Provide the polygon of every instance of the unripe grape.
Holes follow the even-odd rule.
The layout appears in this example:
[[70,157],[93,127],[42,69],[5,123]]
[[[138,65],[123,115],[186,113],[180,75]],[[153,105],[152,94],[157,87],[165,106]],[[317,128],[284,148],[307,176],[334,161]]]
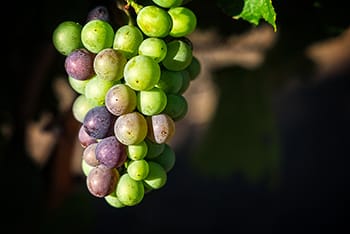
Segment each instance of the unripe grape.
[[169,33],[170,36],[175,37],[183,37],[188,35],[194,31],[196,27],[197,21],[196,15],[193,12],[193,11],[186,7],[176,7],[169,9],[168,12],[171,17],[173,24],[172,22],[172,27],[170,32]]
[[167,97],[167,104],[164,110],[164,113],[168,114],[174,121],[177,121],[181,119],[187,114],[188,108],[188,103],[184,96],[183,96],[179,94],[168,94]]
[[178,93],[182,87],[183,83],[183,76],[182,71],[171,71],[166,69],[162,69],[160,79],[156,85],[156,87],[161,88],[164,92],[168,94],[171,93]]
[[102,79],[108,80],[111,81],[116,81],[120,80],[123,76],[123,72],[125,65],[127,61],[125,57],[121,52],[111,48],[106,48],[102,50],[95,56],[95,57],[93,65],[94,70],[97,75]]
[[148,146],[146,142],[147,141],[141,141],[140,143],[136,144],[128,145],[126,150],[128,158],[132,160],[140,160],[145,158],[148,152]]
[[106,48],[112,47],[114,38],[114,31],[111,25],[107,22],[103,20],[97,19],[87,22],[83,27],[81,33],[81,39],[83,44],[85,48],[91,52],[96,54],[102,50]]
[[137,181],[140,181],[144,179],[148,176],[149,170],[149,166],[147,161],[142,159],[143,160],[132,160],[129,164],[127,168],[127,172],[131,178]]
[[127,206],[134,206],[140,203],[142,200],[144,196],[144,187],[142,181],[137,181],[133,179],[126,173],[120,177],[116,189],[116,195],[121,203],[122,203]]
[[147,134],[147,123],[145,118],[141,113],[137,112],[132,112],[119,116],[115,122],[114,129],[115,136],[117,137],[120,142],[126,145],[137,144],[144,140]]
[[76,22],[72,21],[64,21],[59,24],[54,30],[52,38],[53,44],[57,51],[63,55],[67,56],[68,55],[73,51],[79,48],[80,48],[84,47],[81,41],[81,35],[82,25]]
[[172,20],[168,12],[161,8],[157,6],[153,5],[149,5],[144,7],[138,12],[136,19],[137,24],[143,33],[149,37],[158,37],[163,38],[167,36],[168,36],[172,26]]
[[162,89],[155,87],[154,88],[144,91],[139,91],[137,95],[137,109],[143,114],[147,116],[150,116],[158,114],[162,112],[166,106],[167,102],[167,97],[165,93]]
[[129,59],[134,56],[137,55],[139,46],[143,40],[143,35],[139,28],[135,26],[131,25],[123,25],[116,31],[113,44],[113,48],[117,50],[122,52],[127,59]]
[[83,121],[87,112],[91,109],[97,106],[95,103],[90,101],[85,95],[81,94],[82,95],[77,96],[73,102],[72,107],[72,112],[74,117],[78,122],[83,123]]
[[72,89],[78,93],[80,94],[84,94],[85,92],[85,87],[89,80],[90,79],[84,80],[80,80],[73,78],[70,76],[68,76],[68,82]]
[[167,54],[162,63],[168,70],[176,71],[180,71],[186,69],[190,64],[192,60],[192,51],[189,45],[181,40],[174,40],[167,43]]
[[180,6],[182,4],[183,0],[152,0],[153,2],[159,6],[163,7],[164,8],[170,8]]
[[86,85],[85,88],[85,95],[88,100],[96,105],[104,105],[105,103],[105,98],[106,94],[108,91],[115,83],[114,81],[110,81],[105,79],[101,79],[100,77],[96,75],[91,79],[89,81]]
[[125,207],[125,205],[120,201],[115,192],[114,190],[114,192],[104,197],[104,198],[108,204],[112,206],[112,207],[119,208]]
[[169,144],[165,144],[165,148],[161,154],[152,160],[153,161],[158,163],[163,167],[166,172],[168,172],[174,167],[176,160],[176,156],[174,151]]
[[138,53],[141,55],[145,55],[150,57],[154,59],[155,61],[159,63],[160,62],[165,58],[167,51],[167,46],[164,40],[160,38],[150,37],[151,38],[146,38],[146,39],[142,41],[138,49]]
[[147,177],[143,180],[145,184],[146,184],[153,189],[159,189],[163,187],[166,184],[167,180],[167,174],[164,168],[158,163],[153,161],[149,161],[148,163],[149,167],[149,172]]

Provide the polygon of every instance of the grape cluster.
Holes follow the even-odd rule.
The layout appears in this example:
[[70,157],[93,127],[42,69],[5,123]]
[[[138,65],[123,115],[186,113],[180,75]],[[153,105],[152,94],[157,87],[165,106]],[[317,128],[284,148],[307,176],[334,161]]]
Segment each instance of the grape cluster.
[[109,12],[105,6],[98,6],[90,11],[84,24],[72,21],[61,22],[53,31],[53,43],[58,52],[65,56],[64,66],[70,86],[78,94],[72,105],[72,112],[76,120],[81,123],[78,138],[83,150],[81,165],[89,192],[94,196],[105,199],[108,204],[117,208],[139,204],[146,193],[163,187],[167,181],[167,173],[174,167],[176,159],[174,151],[170,145],[170,141],[175,133],[175,123],[186,115],[189,106],[183,94],[191,83],[200,73],[200,62],[193,54],[193,45],[187,36],[195,30],[197,22],[196,16],[185,4],[182,0],[153,0],[141,5],[135,1],[126,1],[124,7],[128,12],[129,21],[117,27],[111,23]]

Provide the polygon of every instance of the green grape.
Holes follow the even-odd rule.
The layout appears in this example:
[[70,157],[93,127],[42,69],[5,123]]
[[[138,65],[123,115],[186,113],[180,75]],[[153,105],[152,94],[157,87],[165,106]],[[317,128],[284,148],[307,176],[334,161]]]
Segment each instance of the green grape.
[[123,76],[123,71],[127,60],[123,54],[121,52],[111,48],[106,48],[102,50],[95,56],[93,66],[95,73],[102,79],[108,80],[111,81],[115,81],[120,80]]
[[176,160],[176,156],[174,151],[169,144],[165,144],[165,148],[161,154],[152,160],[153,161],[158,163],[164,168],[166,172],[168,172],[174,167]]
[[145,141],[147,145],[148,150],[145,158],[148,159],[152,159],[158,156],[162,153],[165,148],[165,144],[163,143],[158,144],[158,143],[152,141],[147,138],[146,137]]
[[129,25],[124,25],[119,28],[118,29],[115,34],[113,44],[113,48],[122,52],[127,59],[129,59],[134,56],[137,55],[139,46],[143,40],[143,35],[139,28],[135,26]]
[[77,92],[79,94],[84,94],[85,92],[85,87],[89,80],[90,79],[83,80],[79,80],[74,78],[70,76],[68,76],[68,80],[69,84],[73,90]]
[[84,118],[87,112],[94,107],[97,106],[97,105],[89,100],[85,95],[81,94],[82,95],[77,96],[73,102],[72,107],[72,112],[74,117],[78,122],[83,123]]
[[127,172],[131,178],[137,181],[140,181],[144,179],[148,176],[149,170],[149,166],[147,161],[143,159],[139,160],[134,160],[130,161],[127,168]]
[[162,63],[168,70],[176,71],[180,71],[186,69],[190,64],[192,60],[193,55],[192,54],[192,50],[188,44],[181,40],[174,40],[167,43],[167,54]]
[[171,30],[169,33],[170,36],[180,38],[178,37],[183,37],[188,35],[194,31],[196,27],[197,21],[196,15],[193,12],[193,11],[186,7],[176,7],[169,9],[168,12],[171,17],[173,23],[172,26]]
[[153,5],[149,5],[144,7],[138,12],[136,19],[137,24],[143,33],[149,37],[156,37],[163,38],[167,36],[168,36],[172,26],[172,20],[168,12],[161,8],[157,6]]
[[110,24],[106,21],[98,19],[97,19],[87,22],[83,27],[81,33],[81,39],[83,44],[85,48],[91,52],[96,54],[102,50],[106,48],[108,48],[112,47],[114,38],[114,30]]
[[144,183],[153,189],[159,189],[163,187],[166,184],[167,180],[167,174],[165,170],[159,163],[152,161],[148,161],[149,168],[149,172],[147,177],[143,180]]
[[127,155],[129,159],[134,160],[140,160],[145,158],[148,152],[148,146],[146,142],[144,141],[139,142],[141,143],[136,144],[128,145],[126,149]]
[[137,91],[144,90],[148,90],[154,87],[158,82],[160,78],[160,73],[161,73],[159,64],[149,57],[144,55],[137,55],[129,60],[126,65],[124,69],[124,79],[127,85],[128,85],[133,89]]
[[110,205],[113,207],[117,208],[121,208],[126,206],[121,202],[117,196],[115,191],[110,194],[104,197],[105,201]]
[[190,64],[186,69],[187,70],[189,74],[190,80],[194,80],[195,79],[199,76],[201,69],[201,64],[199,60],[195,55],[194,57],[193,55],[192,60]]
[[142,200],[144,196],[144,187],[142,181],[137,181],[131,178],[128,174],[127,172],[120,177],[116,189],[116,195],[121,203],[127,206],[134,206],[140,203]]
[[170,8],[180,6],[183,2],[183,0],[152,0],[154,3],[161,7],[166,8]]
[[131,112],[136,108],[137,98],[136,100],[136,95],[135,91],[128,86],[124,84],[120,83],[113,86],[108,90],[105,96],[105,105],[109,111],[113,114],[117,116]]
[[123,115],[119,116],[115,122],[114,129],[114,131],[115,135],[120,142],[126,145],[132,145],[137,144],[144,140],[147,134],[147,123],[145,117],[140,113],[135,111],[135,112],[128,113]]
[[178,93],[182,87],[183,83],[183,75],[181,71],[171,71],[166,69],[162,69],[160,79],[156,85],[156,87],[161,88],[164,92],[168,94],[171,93]]
[[187,70],[187,69],[180,71],[182,75],[182,85],[178,92],[176,93],[179,94],[184,94],[186,92],[190,85],[191,81],[189,73]]
[[155,87],[154,88],[144,91],[139,91],[137,95],[137,109],[143,114],[147,116],[150,116],[158,114],[162,112],[166,106],[167,102],[167,97],[165,93],[162,89]]
[[57,51],[63,55],[68,56],[66,55],[70,54],[73,50],[84,47],[81,41],[81,35],[82,25],[76,22],[70,21],[64,21],[59,24],[55,29],[52,36],[53,44]]
[[105,101],[105,98],[106,94],[111,87],[115,84],[115,82],[103,79],[102,80],[99,76],[95,75],[94,77],[89,80],[85,87],[85,95],[91,102],[96,104],[97,105],[104,105]]
[[138,49],[138,53],[141,55],[145,55],[150,57],[154,59],[157,63],[161,62],[165,57],[167,52],[167,47],[166,43],[163,39],[154,37],[149,37],[151,38],[146,38],[146,39],[142,41]]
[[175,121],[181,120],[187,113],[188,109],[188,103],[184,96],[183,96],[179,94],[170,94],[166,96],[168,101],[166,106],[163,112],[167,114]]

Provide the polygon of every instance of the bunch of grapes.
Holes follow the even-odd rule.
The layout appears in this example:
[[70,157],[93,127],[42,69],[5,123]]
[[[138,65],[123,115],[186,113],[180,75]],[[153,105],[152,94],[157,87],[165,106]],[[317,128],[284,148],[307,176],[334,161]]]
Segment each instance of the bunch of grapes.
[[187,114],[188,104],[183,94],[200,72],[200,62],[193,54],[193,45],[187,36],[195,30],[197,22],[196,16],[185,4],[182,0],[153,0],[144,2],[126,1],[123,7],[129,18],[126,23],[117,27],[113,25],[107,7],[99,6],[90,11],[84,24],[72,21],[64,21],[57,26],[53,33],[53,43],[58,52],[65,56],[64,66],[70,86],[78,94],[72,105],[72,111],[75,119],[81,123],[78,138],[83,149],[81,165],[89,192],[96,197],[105,199],[108,204],[116,208],[139,205],[146,193],[163,187],[167,181],[167,173],[174,167],[176,159],[174,151],[170,145],[170,141],[175,133],[175,123]]

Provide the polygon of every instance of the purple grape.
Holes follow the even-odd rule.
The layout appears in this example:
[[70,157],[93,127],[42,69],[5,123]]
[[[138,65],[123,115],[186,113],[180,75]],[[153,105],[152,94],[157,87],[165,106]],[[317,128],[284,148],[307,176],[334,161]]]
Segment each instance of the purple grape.
[[120,175],[116,168],[108,168],[105,166],[101,164],[97,166],[91,169],[91,170],[87,176],[86,180],[87,186],[88,189],[91,194],[97,197],[104,197],[112,193],[116,188],[116,186],[119,180]]
[[88,13],[87,17],[86,22],[88,22],[92,20],[98,19],[103,20],[109,22],[110,22],[110,17],[109,12],[107,8],[108,7],[102,6],[97,6],[93,8],[88,12]]
[[97,139],[93,137],[92,137],[88,134],[87,133],[85,130],[84,126],[82,124],[81,126],[78,133],[78,139],[82,147],[85,148],[91,144],[96,143],[97,141]]
[[96,159],[96,155],[95,151],[97,144],[97,142],[89,145],[83,150],[83,159],[88,165],[92,166],[96,166],[100,164],[100,162]]
[[85,116],[83,123],[84,129],[88,135],[92,137],[97,139],[101,139],[112,135],[114,132],[113,128],[116,117],[108,111],[108,109],[104,106],[96,106],[88,111]]
[[73,78],[80,80],[86,80],[91,78],[95,73],[93,67],[93,63],[95,55],[95,54],[88,51],[88,50],[84,48],[80,48],[73,51],[66,57],[64,66],[67,73],[67,74]]
[[110,136],[103,139],[97,143],[95,151],[96,155],[96,159],[102,164],[109,168],[117,168],[123,165],[123,164],[127,158],[126,150],[126,146],[118,141],[116,137],[114,136]]

